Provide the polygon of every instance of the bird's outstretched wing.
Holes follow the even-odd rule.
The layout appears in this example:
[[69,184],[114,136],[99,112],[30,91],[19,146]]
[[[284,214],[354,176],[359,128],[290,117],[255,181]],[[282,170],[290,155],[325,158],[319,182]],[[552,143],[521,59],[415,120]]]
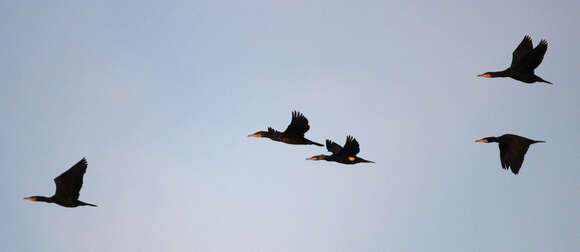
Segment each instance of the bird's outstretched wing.
[[78,199],[79,195],[83,182],[83,177],[86,171],[87,167],[87,162],[85,158],[83,158],[77,163],[54,179],[56,186],[56,191],[55,196],[59,197],[66,198]]
[[309,130],[308,120],[307,119],[302,113],[296,111],[292,111],[292,119],[290,124],[287,128],[284,133],[295,136],[301,136],[303,137],[305,133]]
[[527,35],[526,35],[518,46],[514,51],[512,55],[513,56],[511,66],[512,68],[517,66],[532,50],[533,46],[531,38]]
[[519,145],[514,147],[513,150],[513,154],[511,164],[511,169],[514,174],[518,174],[521,167],[523,163],[525,154],[526,154],[529,147],[529,145],[525,144],[521,144]]
[[350,136],[347,136],[346,142],[341,152],[342,155],[346,155],[353,156],[359,153],[360,152],[359,145],[359,144],[354,137]]
[[341,152],[342,148],[341,146],[336,143],[332,141],[327,139],[326,142],[326,146],[328,151],[334,154],[339,154]]
[[541,40],[541,41],[527,56],[524,63],[527,68],[532,70],[538,67],[541,63],[547,50],[548,44],[546,40]]
[[511,154],[509,146],[507,143],[501,143],[500,141],[499,145],[500,153],[500,158],[501,164],[503,169],[509,169],[511,162]]

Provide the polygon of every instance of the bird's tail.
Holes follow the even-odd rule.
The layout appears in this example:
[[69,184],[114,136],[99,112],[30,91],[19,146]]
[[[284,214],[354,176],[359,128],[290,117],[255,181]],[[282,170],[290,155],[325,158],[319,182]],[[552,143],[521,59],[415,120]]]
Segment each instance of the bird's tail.
[[550,82],[545,80],[538,76],[536,76],[537,81],[546,83],[552,85],[554,84]]
[[88,206],[97,207],[97,205],[92,204],[80,201],[79,202],[80,204],[84,206],[84,205]]
[[310,141],[311,144],[318,146],[323,146],[325,145],[316,142]]

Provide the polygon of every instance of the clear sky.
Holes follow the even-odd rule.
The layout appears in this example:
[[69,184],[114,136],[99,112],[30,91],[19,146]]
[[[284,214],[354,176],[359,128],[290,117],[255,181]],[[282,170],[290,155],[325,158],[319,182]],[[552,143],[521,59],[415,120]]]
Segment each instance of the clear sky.
[[[578,34],[580,3],[576,1],[261,1],[0,1],[0,177],[0,251],[571,251],[580,248],[580,148],[580,99]],[[294,109],[305,113],[311,124],[307,137],[320,143],[328,138],[342,145],[350,133],[361,143],[361,157],[377,163],[350,165],[304,159],[327,151],[323,147],[290,145],[246,136],[270,126],[284,131]],[[537,84],[529,85],[510,79],[479,79],[475,75],[507,68],[513,50],[527,33],[536,45],[542,38],[549,41],[548,52],[536,73],[555,85]],[[84,157],[89,161],[80,199],[100,206],[70,208],[22,200],[25,196],[53,194],[55,187],[52,179]],[[512,133],[548,142],[531,146],[519,176],[501,169],[497,144],[473,143],[477,138]]]

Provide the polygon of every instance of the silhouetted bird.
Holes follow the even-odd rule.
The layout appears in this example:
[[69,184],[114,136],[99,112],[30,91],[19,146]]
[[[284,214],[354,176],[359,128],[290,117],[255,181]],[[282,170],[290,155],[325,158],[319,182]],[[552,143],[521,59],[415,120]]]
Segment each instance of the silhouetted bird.
[[536,143],[542,143],[546,141],[540,141],[534,140],[519,136],[511,134],[505,134],[499,137],[487,137],[475,141],[485,143],[495,142],[499,143],[500,157],[501,164],[503,169],[507,169],[511,168],[511,170],[514,174],[518,174],[524,160],[524,156],[526,153],[530,145]]
[[87,162],[85,158],[82,158],[79,162],[63,173],[54,179],[56,186],[56,192],[52,197],[34,196],[25,198],[23,199],[34,201],[40,201],[50,203],[54,203],[66,207],[86,206],[85,205],[96,207],[96,205],[83,202],[78,200],[80,190],[83,183],[83,176],[87,168]]
[[327,150],[333,153],[332,155],[319,155],[308,158],[305,160],[319,160],[334,161],[339,163],[348,164],[354,164],[363,162],[368,163],[373,163],[375,162],[363,159],[356,156],[360,151],[358,142],[351,136],[347,136],[347,138],[344,147],[342,147],[334,142],[330,140],[326,139],[326,144]]
[[317,143],[305,138],[304,135],[309,129],[308,121],[306,117],[301,113],[293,110],[292,115],[292,119],[290,124],[284,132],[280,132],[268,126],[268,131],[260,131],[253,134],[248,135],[248,137],[262,137],[269,138],[274,141],[284,142],[284,143],[300,145],[307,145],[311,144],[319,146],[324,146],[321,144]]
[[500,77],[509,77],[526,83],[543,82],[550,84],[553,84],[541,78],[534,73],[534,69],[538,67],[542,61],[547,50],[548,44],[546,40],[543,40],[534,48],[530,37],[526,35],[518,47],[514,51],[511,66],[504,71],[492,72],[487,72],[477,76],[480,77],[485,77],[489,78]]

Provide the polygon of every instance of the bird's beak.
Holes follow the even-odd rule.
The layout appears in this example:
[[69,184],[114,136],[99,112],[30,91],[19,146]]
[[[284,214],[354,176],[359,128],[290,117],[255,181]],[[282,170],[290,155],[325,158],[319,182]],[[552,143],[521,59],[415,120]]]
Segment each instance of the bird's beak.
[[479,140],[475,140],[475,142],[487,143],[488,141],[485,139],[481,139]]
[[28,197],[24,198],[25,200],[36,201],[36,198],[34,197]]
[[254,133],[256,134],[251,134],[247,136],[249,137],[259,137],[263,136],[259,133]]
[[480,77],[491,78],[491,75],[489,74],[481,74],[476,76]]
[[314,156],[315,157],[306,158],[306,160],[318,160],[318,157]]

